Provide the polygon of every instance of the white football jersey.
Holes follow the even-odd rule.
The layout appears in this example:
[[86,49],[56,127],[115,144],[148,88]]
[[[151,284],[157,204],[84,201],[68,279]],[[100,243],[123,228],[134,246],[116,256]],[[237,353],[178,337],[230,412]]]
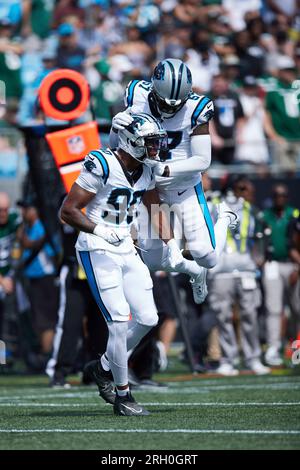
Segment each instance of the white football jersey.
[[[134,113],[147,113],[152,115],[161,122],[168,135],[168,139],[169,153],[166,162],[169,160],[185,160],[192,156],[191,152],[190,137],[195,127],[208,122],[213,115],[213,103],[208,97],[192,93],[182,108],[176,114],[169,118],[162,118],[157,112],[151,93],[151,83],[146,81],[133,80],[127,85],[125,96],[125,105]],[[177,178],[156,177],[156,186],[160,189],[177,189],[182,190],[198,184],[201,179],[201,173],[190,176]]]
[[80,232],[76,245],[76,248],[80,251],[103,249],[119,253],[125,253],[131,251],[133,247],[132,240],[130,234],[130,227],[137,215],[137,208],[141,200],[143,195],[146,191],[154,188],[155,182],[152,169],[146,165],[142,165],[132,173],[128,171],[115,152],[109,149],[93,150],[85,157],[80,175],[75,182],[84,189],[96,195],[86,207],[86,215],[94,223],[112,227],[121,235],[125,237],[123,242],[117,246],[112,245],[100,237],[90,233]]

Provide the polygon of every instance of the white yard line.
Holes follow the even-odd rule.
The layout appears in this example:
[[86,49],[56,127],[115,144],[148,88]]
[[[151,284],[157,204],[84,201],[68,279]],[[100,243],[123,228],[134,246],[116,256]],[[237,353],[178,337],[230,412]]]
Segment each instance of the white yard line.
[[[201,387],[201,385],[197,387],[182,387],[178,389],[173,388],[171,389],[165,388],[161,389],[158,387],[145,389],[141,390],[137,389],[134,391],[138,393],[143,392],[149,392],[163,394],[174,394],[183,393],[187,394],[204,393],[223,390],[265,390],[266,388],[274,390],[300,390],[300,382],[287,382],[285,383],[252,384],[242,385],[235,384],[231,385],[218,385],[210,387]],[[86,398],[95,396],[96,389],[92,390],[80,392],[74,392],[70,391],[66,392],[62,390],[57,390],[54,394],[52,390],[47,394],[39,394],[36,389],[31,389],[37,392],[36,394],[17,396],[12,394],[8,395],[0,395],[0,402],[3,400],[19,400],[32,399],[65,398]]]
[[[183,402],[141,402],[142,405],[147,406],[164,406],[189,407],[193,406],[202,407],[218,407],[251,406],[259,406],[263,407],[272,406],[299,406],[300,402]],[[101,405],[108,406],[103,401],[99,401],[96,403],[84,403],[80,404],[78,403],[74,404],[72,403],[68,404],[62,403],[32,403],[28,402],[7,403],[0,403],[0,407],[46,407],[58,407],[56,408],[65,407],[69,408],[76,407],[89,407],[93,406],[98,407]]]
[[163,433],[206,434],[250,434],[257,435],[255,434],[276,435],[300,435],[300,430],[262,430],[250,429],[242,430],[202,429],[122,429],[118,428],[92,429],[63,429],[59,428],[57,429],[0,429],[0,433],[6,434],[19,433],[25,434],[30,433],[155,433],[159,434]]

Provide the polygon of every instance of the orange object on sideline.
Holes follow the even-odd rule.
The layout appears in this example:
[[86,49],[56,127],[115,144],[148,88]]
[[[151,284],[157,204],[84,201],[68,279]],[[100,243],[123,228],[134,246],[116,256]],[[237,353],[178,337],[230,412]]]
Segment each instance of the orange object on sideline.
[[39,98],[41,107],[46,116],[59,120],[73,120],[81,116],[86,110],[89,104],[90,96],[90,92],[89,85],[85,77],[78,72],[68,69],[57,69],[47,75],[43,80],[39,88]]
[[69,192],[72,185],[80,173],[82,160],[86,154],[90,151],[101,147],[100,138],[98,132],[97,122],[93,121],[88,123],[83,124],[59,131],[46,134],[46,139],[49,145],[60,173],[67,192]]

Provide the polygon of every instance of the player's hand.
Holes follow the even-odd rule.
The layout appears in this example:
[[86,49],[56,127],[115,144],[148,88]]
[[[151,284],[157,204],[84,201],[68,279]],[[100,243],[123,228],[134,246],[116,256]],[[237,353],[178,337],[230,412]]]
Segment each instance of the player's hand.
[[160,162],[156,162],[156,165],[154,165],[153,170],[154,174],[157,176],[162,176],[165,170],[166,165],[165,164]]
[[147,165],[152,167],[153,168],[153,172],[155,176],[167,177],[171,176],[170,175],[169,167],[164,163],[158,162],[154,160],[147,159],[145,162]]
[[100,224],[98,224],[94,229],[93,234],[102,238],[111,244],[117,246],[123,241],[124,237],[120,234],[119,234],[112,228],[106,227]]
[[113,128],[118,130],[122,130],[130,124],[133,120],[132,116],[125,111],[121,112],[120,112],[115,115],[112,120],[112,126]]
[[168,255],[170,267],[175,270],[181,267],[184,261],[184,259],[180,250],[175,240],[176,239],[171,239],[167,244],[169,250]]

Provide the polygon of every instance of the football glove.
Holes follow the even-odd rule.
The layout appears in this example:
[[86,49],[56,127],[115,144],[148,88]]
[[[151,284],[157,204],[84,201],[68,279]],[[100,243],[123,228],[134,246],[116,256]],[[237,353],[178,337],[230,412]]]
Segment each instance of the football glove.
[[106,227],[100,224],[97,224],[94,229],[93,234],[102,238],[111,244],[117,246],[123,241],[124,237],[120,234],[119,234],[112,228]]
[[121,112],[120,112],[115,115],[112,120],[112,127],[117,130],[122,130],[132,122],[133,120],[132,116],[125,111]]

